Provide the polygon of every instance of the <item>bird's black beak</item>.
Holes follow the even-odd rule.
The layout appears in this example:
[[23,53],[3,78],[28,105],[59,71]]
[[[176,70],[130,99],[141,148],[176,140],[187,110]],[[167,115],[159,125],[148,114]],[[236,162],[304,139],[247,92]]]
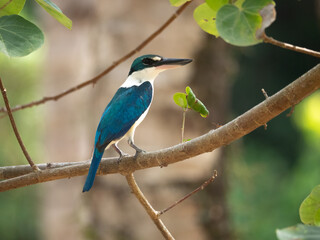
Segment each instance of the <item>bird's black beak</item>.
[[156,63],[156,67],[160,69],[167,69],[174,68],[188,64],[188,63],[192,62],[192,59],[187,59],[169,58],[163,58],[162,60]]

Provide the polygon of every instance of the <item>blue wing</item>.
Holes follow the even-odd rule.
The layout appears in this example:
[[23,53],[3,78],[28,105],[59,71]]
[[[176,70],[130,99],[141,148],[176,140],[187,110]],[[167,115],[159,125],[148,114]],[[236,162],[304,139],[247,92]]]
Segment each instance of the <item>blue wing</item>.
[[102,153],[111,141],[119,139],[125,135],[139,118],[147,109],[151,103],[152,97],[153,92],[151,83],[147,81],[139,86],[133,86],[129,88],[120,88],[116,93],[104,111],[97,129],[95,140],[95,147]]

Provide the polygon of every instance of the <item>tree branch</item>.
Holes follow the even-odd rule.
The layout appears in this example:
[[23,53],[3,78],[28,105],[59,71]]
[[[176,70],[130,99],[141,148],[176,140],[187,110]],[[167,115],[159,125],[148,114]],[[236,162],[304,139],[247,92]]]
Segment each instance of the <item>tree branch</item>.
[[16,126],[15,121],[12,114],[10,107],[9,101],[7,97],[6,90],[2,82],[1,77],[0,78],[0,87],[1,91],[4,101],[6,108],[7,109],[10,121],[12,127],[18,142],[22,150],[22,151],[26,158],[28,162],[34,171],[38,171],[40,170],[33,162],[26,148],[25,147],[21,138],[18,130]]
[[[142,169],[171,164],[199,155],[206,152],[210,152],[219,147],[227,145],[263,125],[290,107],[297,104],[306,97],[320,88],[320,63],[302,76],[278,92],[230,122],[201,136],[184,143],[164,149],[153,152],[145,153],[140,154],[137,158],[131,157],[124,157],[118,165],[117,158],[102,159],[98,172],[99,175],[115,173],[121,173],[124,175]],[[87,174],[90,165],[90,161],[85,161],[74,165],[44,170],[40,172],[38,179],[36,173],[31,173],[6,180],[0,182],[0,191],[4,191],[37,183],[78,176]],[[0,167],[0,177],[4,177],[11,167]],[[20,174],[17,172],[13,174],[11,170],[11,176]]]
[[301,47],[297,46],[287,43],[282,42],[274,39],[273,38],[268,36],[264,33],[262,34],[262,38],[265,43],[269,43],[276,46],[294,51],[309,55],[320,58],[320,52],[316,51]]
[[[27,108],[43,104],[49,101],[56,101],[65,96],[82,88],[91,84],[94,84],[99,81],[102,77],[106,75],[123,62],[134,55],[140,51],[148,44],[168,27],[184,10],[192,1],[187,2],[177,9],[177,10],[165,23],[134,49],[122,57],[115,61],[107,68],[102,72],[93,78],[73,87],[70,88],[58,94],[53,96],[43,97],[42,99],[25,104],[16,106],[11,109],[13,112]],[[0,108],[0,112],[7,113],[6,108]],[[0,118],[1,118],[5,115],[1,115]]]
[[212,182],[214,181],[217,176],[217,171],[215,170],[212,176],[207,180],[200,186],[179,200],[178,200],[171,205],[165,209],[160,211],[158,214],[159,215],[161,215],[172,209],[174,207],[190,197],[201,190],[202,190]]
[[129,186],[134,194],[146,211],[165,239],[174,240],[173,236],[171,234],[163,223],[159,218],[160,213],[157,211],[153,209],[153,208],[144,195],[138,186],[136,182],[132,173],[129,174],[125,176]]

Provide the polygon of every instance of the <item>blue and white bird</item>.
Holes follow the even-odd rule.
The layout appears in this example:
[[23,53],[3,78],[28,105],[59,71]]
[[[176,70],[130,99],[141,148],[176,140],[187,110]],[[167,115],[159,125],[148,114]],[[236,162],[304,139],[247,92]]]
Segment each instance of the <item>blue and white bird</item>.
[[119,149],[117,145],[119,141],[126,137],[130,146],[136,150],[136,155],[143,151],[134,144],[134,135],[136,127],[142,122],[149,110],[153,97],[153,82],[160,72],[165,70],[175,68],[189,63],[193,60],[188,59],[164,58],[158,55],[144,55],[135,59],[132,64],[127,78],[117,91],[110,102],[105,109],[100,120],[95,137],[94,152],[86,181],[83,188],[83,192],[89,191],[94,183],[95,176],[105,149],[107,149],[111,146],[117,151],[120,156],[119,159],[123,157],[124,153]]

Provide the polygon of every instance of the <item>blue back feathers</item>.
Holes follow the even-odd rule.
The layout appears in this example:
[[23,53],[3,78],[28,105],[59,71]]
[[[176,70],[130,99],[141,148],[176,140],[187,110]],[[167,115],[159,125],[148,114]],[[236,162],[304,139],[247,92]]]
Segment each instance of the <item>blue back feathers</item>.
[[119,139],[125,135],[139,118],[147,109],[150,105],[152,100],[152,96],[153,92],[151,83],[147,81],[139,86],[133,86],[129,88],[119,88],[118,90],[104,111],[97,129],[95,140],[95,147],[102,153],[111,141]]
[[92,186],[105,148],[114,140],[119,139],[125,135],[139,118],[148,108],[151,104],[153,91],[151,83],[147,81],[139,86],[133,86],[129,88],[119,88],[113,98],[107,106],[102,116],[96,132],[95,141],[95,147],[92,160],[84,187],[83,188],[83,192],[89,191]]

